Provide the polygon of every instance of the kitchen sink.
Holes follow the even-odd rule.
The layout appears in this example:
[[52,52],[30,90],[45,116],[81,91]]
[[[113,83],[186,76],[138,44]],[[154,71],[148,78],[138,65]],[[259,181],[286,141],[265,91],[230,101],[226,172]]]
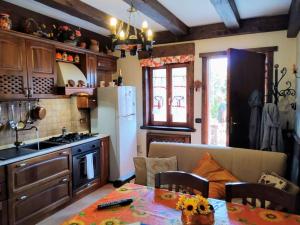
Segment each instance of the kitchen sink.
[[44,141],[42,141],[42,142],[30,144],[20,147],[23,149],[38,150],[42,150],[54,147],[61,145],[62,144],[48,142]]

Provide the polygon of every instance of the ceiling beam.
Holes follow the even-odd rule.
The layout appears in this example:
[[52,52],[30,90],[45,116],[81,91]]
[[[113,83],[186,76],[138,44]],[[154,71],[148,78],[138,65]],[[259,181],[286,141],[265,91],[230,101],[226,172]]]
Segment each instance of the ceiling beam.
[[234,0],[210,0],[217,12],[227,28],[230,29],[237,29],[240,27],[240,23],[239,22],[240,20],[240,16],[235,3]]
[[198,40],[204,39],[224,37],[229,36],[249,34],[267,32],[283,30],[286,30],[288,26],[288,22],[289,16],[287,15],[278,15],[280,16],[265,17],[246,19],[240,20],[240,28],[235,30],[231,30],[226,27],[223,23],[212,24],[193,27],[190,28],[190,32],[187,36],[178,37],[167,31],[156,32],[155,37],[156,44],[161,44],[179,42]]
[[300,29],[300,0],[292,0],[292,2],[289,11],[289,23],[288,28],[287,37],[292,38],[297,36]]
[[71,15],[87,21],[99,26],[103,28],[109,29],[109,21],[110,15],[107,14],[79,0],[35,0],[35,1],[56,9],[62,11]]
[[186,25],[181,21],[172,13],[156,0],[122,0],[129,4],[133,3],[134,7],[144,14],[146,15],[164,27],[172,33],[178,36],[183,35],[187,35],[189,31],[189,27]]

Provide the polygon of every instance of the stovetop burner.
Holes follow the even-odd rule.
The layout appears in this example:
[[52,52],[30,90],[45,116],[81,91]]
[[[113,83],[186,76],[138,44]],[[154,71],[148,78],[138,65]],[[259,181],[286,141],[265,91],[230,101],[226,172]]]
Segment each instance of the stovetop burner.
[[90,138],[95,136],[97,134],[89,133],[70,133],[68,134],[55,137],[53,137],[47,140],[47,141],[52,142],[65,144],[72,143],[78,141],[79,141]]

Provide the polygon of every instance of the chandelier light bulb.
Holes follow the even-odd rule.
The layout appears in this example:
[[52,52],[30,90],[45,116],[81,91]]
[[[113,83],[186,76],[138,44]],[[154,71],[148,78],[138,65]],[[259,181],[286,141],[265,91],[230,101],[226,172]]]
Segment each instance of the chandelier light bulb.
[[119,34],[120,41],[121,39],[122,41],[125,40],[125,33],[122,29]]
[[142,27],[141,31],[144,32],[148,29],[148,22],[147,21],[143,21],[142,26]]
[[110,26],[115,27],[117,24],[117,19],[113,17],[110,19]]
[[148,41],[153,41],[153,31],[150,29],[148,29],[147,33],[147,37]]

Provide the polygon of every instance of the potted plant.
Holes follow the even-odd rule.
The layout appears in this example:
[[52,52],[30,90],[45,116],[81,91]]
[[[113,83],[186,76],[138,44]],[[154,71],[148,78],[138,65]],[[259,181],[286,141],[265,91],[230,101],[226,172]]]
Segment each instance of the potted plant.
[[214,223],[214,211],[213,206],[209,204],[208,200],[200,195],[193,196],[181,195],[176,205],[176,209],[182,211],[182,214],[181,219],[183,224],[186,225],[213,225]]
[[62,26],[61,25],[58,29],[57,38],[58,40],[65,43],[69,43],[75,46],[76,46],[78,41],[81,36],[81,33],[79,29],[78,30],[74,29],[74,30],[68,26],[66,25]]

